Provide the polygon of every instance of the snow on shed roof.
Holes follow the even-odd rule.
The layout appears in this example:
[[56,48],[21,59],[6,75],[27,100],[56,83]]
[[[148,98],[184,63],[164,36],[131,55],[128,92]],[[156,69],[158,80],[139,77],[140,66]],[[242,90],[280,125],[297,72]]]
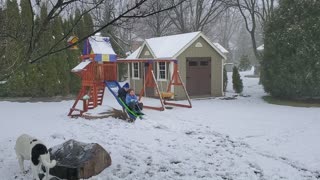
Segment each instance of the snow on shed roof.
[[70,71],[74,72],[78,72],[82,70],[89,64],[90,64],[91,61],[84,61],[80,63]]
[[93,52],[95,53],[93,54],[116,54],[113,49],[110,42],[110,38],[106,37],[98,36],[92,36],[88,38]]
[[223,46],[218,43],[213,43],[221,52],[225,54],[228,53],[230,52],[223,47]]
[[126,58],[127,59],[136,59],[137,58],[141,48],[141,46],[137,49]]
[[164,58],[173,57],[184,47],[197,36],[201,32],[194,32],[190,33],[187,33],[175,35],[159,37],[155,38],[146,39],[146,41],[153,53],[156,58]]
[[[155,38],[146,39],[143,45],[141,46],[134,52],[129,56],[125,59],[136,59],[139,57],[143,47],[147,46],[150,51],[150,52],[155,59],[170,58],[168,59],[176,58],[199,37],[201,37],[214,49],[225,59],[226,59],[226,57],[222,51],[212,43],[199,31],[197,32],[187,33],[175,35],[159,37]],[[223,49],[226,51],[224,48]]]
[[263,51],[264,49],[264,44],[263,44],[256,49],[259,51]]

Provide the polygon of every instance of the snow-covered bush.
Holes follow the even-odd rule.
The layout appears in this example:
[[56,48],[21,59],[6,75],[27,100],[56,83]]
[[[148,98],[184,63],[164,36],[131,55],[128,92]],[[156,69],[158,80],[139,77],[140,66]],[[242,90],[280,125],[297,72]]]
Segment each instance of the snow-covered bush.
[[232,77],[233,88],[236,93],[242,93],[243,89],[243,85],[242,80],[239,73],[238,69],[235,65],[233,68],[233,72]]

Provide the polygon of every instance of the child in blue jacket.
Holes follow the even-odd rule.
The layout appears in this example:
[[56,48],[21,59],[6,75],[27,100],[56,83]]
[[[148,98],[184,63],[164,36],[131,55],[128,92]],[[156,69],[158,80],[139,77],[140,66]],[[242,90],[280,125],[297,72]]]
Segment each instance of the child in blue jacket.
[[137,96],[136,96],[134,91],[133,89],[129,89],[127,94],[126,97],[126,103],[130,109],[136,111],[136,112],[140,112],[143,108],[143,103],[139,102]]

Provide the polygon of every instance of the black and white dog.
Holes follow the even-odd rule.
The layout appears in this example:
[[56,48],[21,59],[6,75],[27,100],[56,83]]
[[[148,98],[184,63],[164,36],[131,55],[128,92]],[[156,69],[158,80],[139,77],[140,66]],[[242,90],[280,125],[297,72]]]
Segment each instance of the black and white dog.
[[33,178],[37,180],[40,180],[38,175],[41,171],[41,166],[43,165],[46,169],[46,179],[48,179],[49,173],[50,168],[52,168],[56,165],[56,161],[54,160],[50,161],[50,154],[49,154],[46,146],[40,141],[26,134],[22,134],[17,140],[16,142],[15,149],[16,153],[19,163],[21,171],[24,173],[26,172],[24,168],[24,160],[31,160],[31,167]]

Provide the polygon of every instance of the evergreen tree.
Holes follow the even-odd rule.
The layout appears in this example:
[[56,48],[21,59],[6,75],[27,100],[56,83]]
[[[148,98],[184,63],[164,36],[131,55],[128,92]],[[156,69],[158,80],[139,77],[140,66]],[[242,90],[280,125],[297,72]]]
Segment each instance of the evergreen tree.
[[81,55],[80,50],[68,50],[67,57],[67,61],[69,66],[68,70],[70,78],[69,85],[70,93],[74,94],[78,93],[81,86],[81,80],[78,76],[71,72],[71,69],[78,65],[80,61],[78,57]]
[[[36,82],[36,83],[40,83],[41,90],[42,90],[39,95],[40,96],[52,96],[56,95],[59,90],[58,73],[56,66],[55,55],[51,55],[46,57],[47,59],[44,61],[37,63],[39,74],[41,78],[40,82]],[[51,28],[43,32],[43,33],[40,38],[37,49],[39,49],[39,53],[48,52],[50,47],[54,44],[54,42],[55,37],[53,34],[52,25],[51,23]],[[45,4],[41,6],[40,15],[40,22],[42,22],[47,15],[47,7]]]
[[[6,38],[0,36],[0,42],[3,42],[1,43],[0,44],[0,69],[4,70],[5,69],[9,66],[8,65],[6,61],[7,59],[5,58],[6,46]],[[5,10],[0,7],[0,32],[5,32],[5,14]],[[0,83],[0,96],[6,96],[7,94],[6,89],[6,85]]]
[[[3,42],[1,43],[0,44],[0,69],[4,69],[7,68],[7,64],[5,56],[6,48],[6,40],[5,38],[0,36],[0,42]],[[5,32],[5,24],[4,19],[5,21],[5,10],[3,10],[0,6],[0,30],[1,32]],[[7,89],[6,84],[0,81],[0,97],[8,96],[7,95]]]
[[240,59],[239,70],[242,71],[246,71],[250,69],[251,68],[251,64],[248,56],[246,55],[242,55]]
[[[5,57],[6,67],[5,68],[9,67],[14,64],[18,64],[20,66],[19,67],[23,66],[22,62],[23,62],[22,58],[23,48],[21,42],[21,37],[19,33],[22,33],[19,30],[21,23],[20,15],[17,1],[15,0],[10,0],[12,1],[7,0],[6,5],[6,7],[5,32],[9,34],[10,36],[5,39],[5,41],[6,47],[4,57]],[[23,72],[22,71],[18,71],[9,78],[7,83],[8,95],[19,96],[23,96],[26,91],[25,86],[25,76]]]
[[224,66],[223,71],[223,91],[226,92],[228,81],[227,72]]
[[243,89],[243,85],[240,75],[238,71],[238,69],[235,65],[233,68],[233,72],[232,77],[233,88],[236,93],[242,93]]
[[[44,91],[43,87],[45,84],[43,80],[44,78],[45,66],[41,65],[44,63],[39,63],[41,62],[33,64],[28,64],[27,75],[28,76],[27,79],[26,83],[28,87],[28,90],[26,96],[30,96],[35,97],[40,96],[44,96],[43,90]],[[39,27],[40,20],[40,16],[37,16],[35,19],[35,31],[37,31]],[[37,45],[37,48],[38,52],[42,50]],[[43,42],[40,41],[41,45],[43,45]]]
[[[33,93],[29,90],[35,85],[34,80],[31,81],[30,75],[34,76],[33,75],[34,67],[25,59],[25,55],[29,49],[32,31],[32,23],[33,16],[31,12],[31,8],[30,1],[21,1],[20,5],[21,9],[21,18],[20,22],[21,26],[20,33],[21,34],[20,38],[19,43],[21,43],[21,49],[23,57],[22,58],[22,62],[21,73],[23,73],[25,85],[24,87],[22,86],[20,87],[26,90],[24,94],[26,96],[33,96]],[[32,83],[30,85],[30,82],[34,82]]]
[[[74,50],[67,50],[67,58],[66,60],[68,64],[68,71],[70,79],[69,84],[69,89],[70,93],[74,94],[78,93],[79,90],[81,85],[81,80],[78,76],[71,72],[71,69],[78,65],[80,61],[79,58],[79,57],[81,54],[81,44],[78,44],[79,49],[78,50],[72,49]],[[74,22],[73,22],[74,20],[72,16],[71,16],[67,19],[69,20],[65,20],[63,26],[64,34],[67,34],[73,26]],[[77,37],[77,34],[73,33],[70,35],[76,35]]]
[[94,32],[94,25],[91,15],[88,13],[86,13],[83,17],[83,25],[84,33],[86,34],[90,34]]
[[320,98],[320,46],[320,25],[319,21],[320,13],[320,1],[312,0],[281,0],[279,6],[279,7],[266,25],[265,31],[264,56],[262,63],[262,76],[261,81],[266,92],[270,93],[272,96],[291,99]]
[[28,48],[29,43],[31,38],[32,28],[32,21],[33,17],[31,8],[30,1],[21,1],[20,5],[21,9],[21,26],[20,30],[21,34],[21,41],[22,41],[26,43],[24,47],[27,48]]
[[[67,59],[67,54],[68,50],[64,50],[54,55],[54,60],[56,64],[57,76],[57,84],[59,88],[57,94],[66,95],[70,93],[69,83],[70,83],[70,73],[69,65]],[[57,48],[61,48],[65,46],[66,45],[60,42],[59,44],[59,41],[62,37],[63,38],[62,32],[63,34],[62,24],[63,26],[61,17],[56,17],[54,20],[52,30],[53,30],[52,34],[54,38],[53,42],[58,44]]]
[[[81,18],[81,11],[78,9],[76,9],[74,19],[72,21],[73,24],[70,26],[74,26],[74,32],[76,36],[80,39],[82,39],[86,34],[86,29],[88,32],[88,30],[90,31],[88,26],[85,26],[84,21],[82,16]],[[81,50],[83,49],[83,43],[79,44],[78,45]],[[92,27],[93,29],[93,26]]]

